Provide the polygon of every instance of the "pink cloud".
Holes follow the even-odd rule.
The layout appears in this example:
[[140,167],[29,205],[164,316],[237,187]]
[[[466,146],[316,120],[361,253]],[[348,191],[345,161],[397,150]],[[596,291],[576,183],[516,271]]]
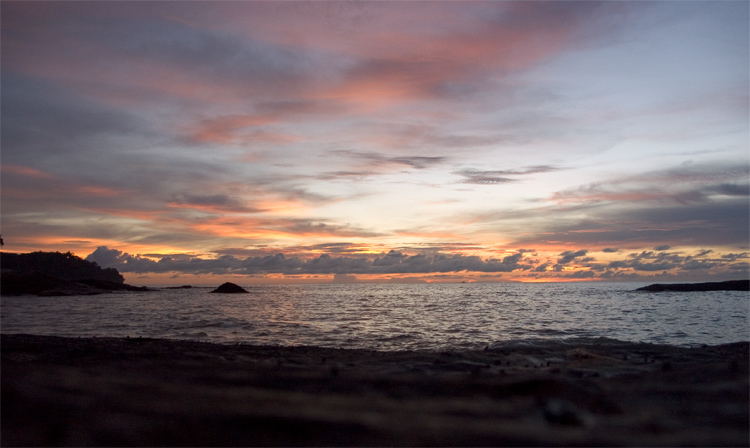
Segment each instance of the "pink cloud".
[[[587,8],[557,7],[557,14],[549,14],[549,4],[497,2],[462,5],[447,3],[290,4],[235,2],[206,4],[184,4],[178,12],[169,3],[140,6],[118,4],[78,11],[76,6],[52,7],[45,12],[56,10],[70,21],[53,20],[44,25],[44,18],[33,13],[35,7],[13,6],[20,25],[36,26],[47,34],[58,33],[59,37],[45,41],[44,47],[14,40],[12,32],[4,45],[9,66],[30,74],[63,80],[82,90],[118,102],[168,97],[241,107],[243,103],[282,97],[298,99],[336,99],[359,106],[366,113],[409,100],[438,99],[450,94],[451,86],[492,82],[524,69],[571,46],[578,37],[577,31],[591,14]],[[124,24],[147,15],[161,27],[145,26],[141,35],[125,36],[124,28],[103,26],[107,14]],[[355,33],[340,34],[351,27],[357,28]],[[102,21],[92,23],[91,14]],[[70,29],[78,23],[83,29]]]
[[241,132],[247,129],[255,129],[267,125],[276,121],[276,118],[270,116],[254,115],[229,115],[204,120],[198,123],[194,128],[187,131],[191,140],[198,142],[208,142],[229,143],[235,140]]

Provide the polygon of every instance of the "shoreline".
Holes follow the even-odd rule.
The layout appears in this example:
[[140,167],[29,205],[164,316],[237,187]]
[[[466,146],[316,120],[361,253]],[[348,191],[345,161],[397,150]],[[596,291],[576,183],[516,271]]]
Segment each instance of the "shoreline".
[[2,399],[2,446],[99,445],[144,446],[304,446],[361,445],[442,446],[493,445],[538,446],[649,446],[658,445],[747,446],[750,435],[748,400],[748,342],[691,348],[611,341],[601,345],[549,344],[497,344],[484,351],[381,351],[308,347],[229,345],[193,341],[143,338],[81,338],[4,334],[0,336]]

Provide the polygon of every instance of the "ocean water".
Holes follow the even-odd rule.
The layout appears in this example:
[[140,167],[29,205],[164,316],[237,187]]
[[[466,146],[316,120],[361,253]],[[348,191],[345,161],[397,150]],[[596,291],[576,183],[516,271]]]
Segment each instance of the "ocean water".
[[641,283],[556,283],[534,284],[502,283],[467,283],[463,284],[338,284],[245,286],[252,293],[235,295],[211,294],[211,288],[110,293],[96,296],[50,297],[3,297],[0,306],[0,332],[66,336],[151,337],[198,340],[230,344],[299,345],[386,350],[427,349],[480,349],[498,341],[593,340],[600,338],[678,345],[717,344],[750,340],[750,293],[730,291],[683,293],[647,293],[634,291]]

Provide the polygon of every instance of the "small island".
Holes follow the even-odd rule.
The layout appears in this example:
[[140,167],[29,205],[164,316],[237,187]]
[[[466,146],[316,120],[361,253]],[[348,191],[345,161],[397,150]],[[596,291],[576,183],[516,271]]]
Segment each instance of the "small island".
[[238,285],[230,282],[226,282],[215,289],[210,293],[234,294],[239,294],[249,293],[248,291]]

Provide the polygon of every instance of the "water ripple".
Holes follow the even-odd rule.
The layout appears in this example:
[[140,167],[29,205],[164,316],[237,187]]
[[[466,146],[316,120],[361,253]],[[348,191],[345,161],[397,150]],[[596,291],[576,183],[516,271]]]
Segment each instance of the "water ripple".
[[223,343],[246,343],[361,348],[386,350],[483,348],[489,344],[514,341],[594,339],[602,338],[687,345],[724,343],[748,339],[749,296],[746,292],[683,294],[643,294],[632,292],[639,284],[607,283],[583,284],[445,284],[393,285],[387,284],[249,286],[250,294],[216,296],[206,289],[164,290],[152,293],[115,293],[96,296],[59,297],[2,297],[1,329],[6,333],[29,333],[69,336],[137,336],[208,340]]

